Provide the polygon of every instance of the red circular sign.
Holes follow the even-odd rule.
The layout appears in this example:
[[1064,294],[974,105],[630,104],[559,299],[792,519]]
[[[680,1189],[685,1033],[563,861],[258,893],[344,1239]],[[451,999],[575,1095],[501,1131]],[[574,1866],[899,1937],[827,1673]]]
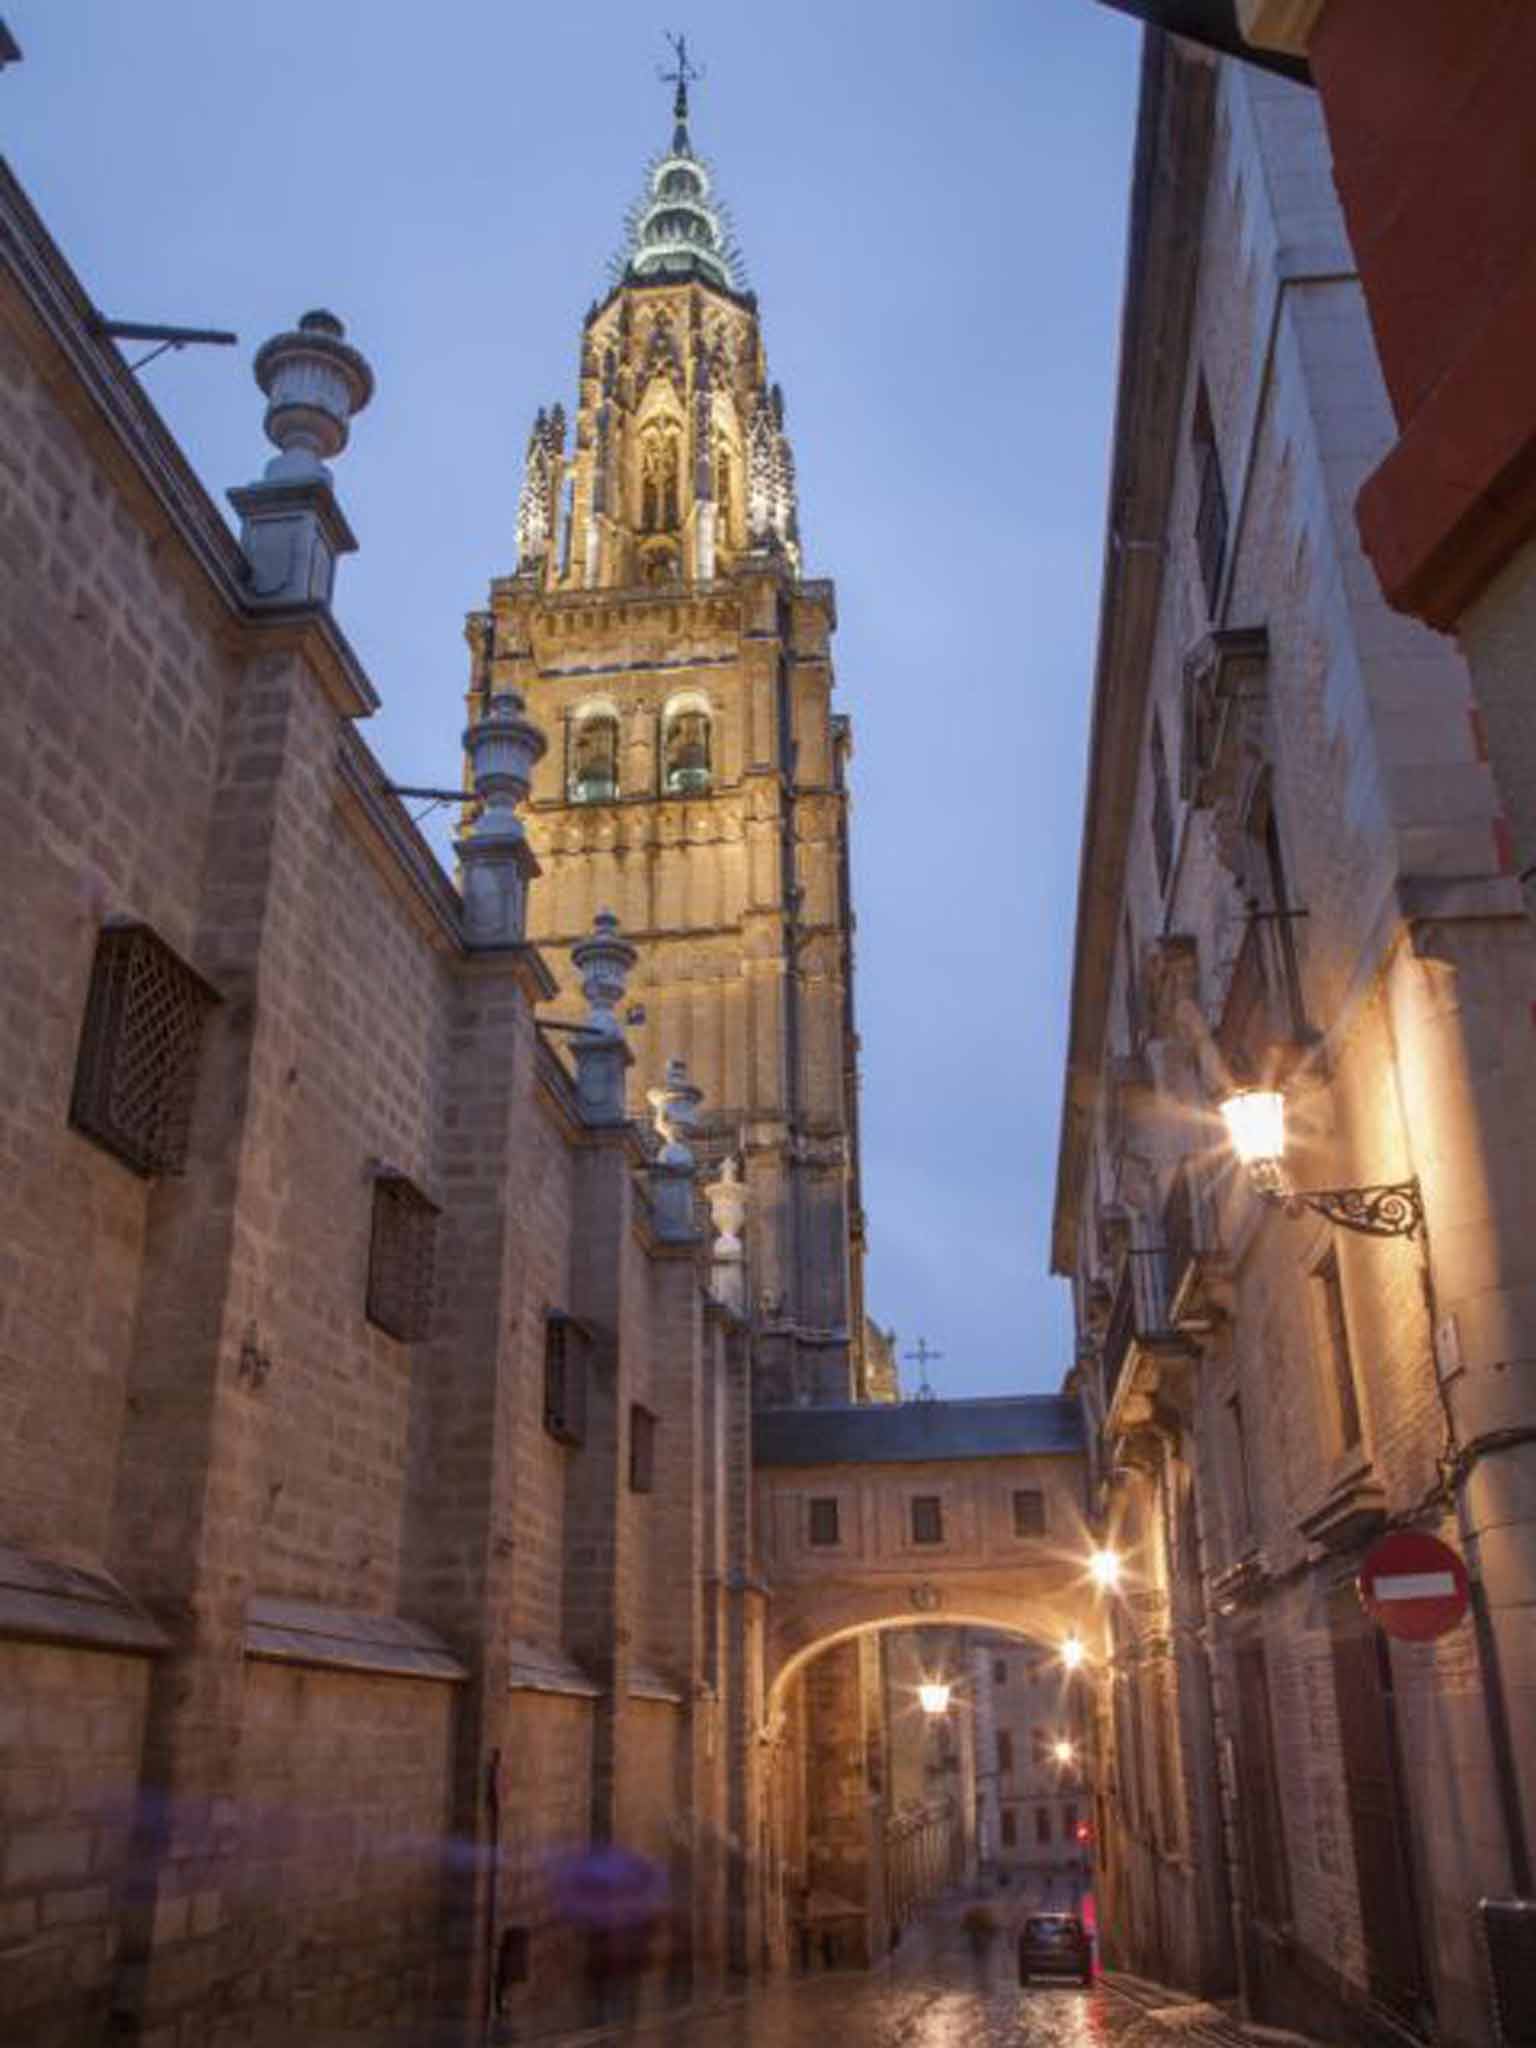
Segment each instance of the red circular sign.
[[1425,1642],[1446,1634],[1463,1620],[1469,1606],[1469,1579],[1462,1558],[1439,1538],[1417,1530],[1399,1530],[1379,1540],[1366,1555],[1356,1580],[1363,1607],[1388,1634],[1401,1640]]

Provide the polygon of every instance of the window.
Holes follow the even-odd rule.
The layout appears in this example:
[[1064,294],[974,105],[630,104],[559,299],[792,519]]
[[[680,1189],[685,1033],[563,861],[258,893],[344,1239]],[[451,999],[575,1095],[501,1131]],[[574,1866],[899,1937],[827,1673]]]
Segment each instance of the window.
[[999,1773],[1011,1773],[1014,1767],[1014,1757],[1012,1736],[1009,1730],[999,1730],[996,1735],[997,1765]]
[[1261,873],[1261,894],[1269,899],[1260,906],[1269,935],[1266,972],[1279,1009],[1278,1028],[1300,1042],[1307,1034],[1295,932],[1297,912],[1291,901],[1272,792],[1267,782],[1250,813],[1250,832],[1258,850]]
[[813,1497],[809,1503],[809,1541],[816,1546],[836,1546],[840,1540],[839,1515],[839,1500],[835,1497]]
[[1063,1809],[1062,1835],[1065,1841],[1071,1842],[1077,1838],[1078,1809],[1075,1803],[1068,1802]]
[[1005,1659],[995,1659],[993,1666],[993,1678],[995,1684],[1001,1685],[1007,1683],[1008,1669]]
[[608,711],[581,714],[572,727],[570,746],[569,796],[575,802],[611,801],[618,796],[619,727],[616,716]]
[[1037,1843],[1041,1845],[1049,1845],[1052,1837],[1050,1809],[1044,1806],[1037,1806],[1035,1815],[1036,1837]]
[[1253,1531],[1248,1449],[1241,1397],[1235,1393],[1229,1399],[1228,1406],[1234,1454],[1231,1463],[1228,1490],[1228,1505],[1232,1518],[1234,1547],[1241,1547],[1251,1539]]
[[683,699],[669,707],[665,716],[663,734],[663,792],[670,795],[687,795],[706,792],[711,784],[711,730],[708,709],[701,699]]
[[1166,893],[1172,864],[1173,846],[1173,820],[1168,765],[1160,714],[1154,710],[1150,738],[1150,760],[1152,772],[1152,804],[1150,824],[1160,890]]
[[1206,386],[1202,377],[1198,386],[1191,430],[1197,495],[1195,541],[1208,609],[1214,617],[1217,608],[1228,537],[1228,514],[1219,456]]
[[1017,1819],[1015,1810],[1009,1806],[1001,1810],[1001,1845],[1010,1848],[1017,1845]]
[[680,524],[679,478],[680,474],[679,438],[674,427],[654,425],[644,432],[640,454],[641,531],[646,533],[675,532]]
[[544,1420],[546,1430],[560,1441],[577,1447],[584,1442],[586,1423],[586,1349],[584,1328],[572,1318],[554,1310],[545,1317]]
[[399,1342],[417,1342],[429,1335],[435,1272],[437,1206],[405,1176],[391,1171],[380,1171],[373,1182],[373,1206],[365,1312],[367,1319]]
[[1141,1048],[1144,1034],[1133,927],[1127,910],[1123,925],[1124,963],[1124,1004],[1128,1051],[1134,1054]]
[[942,1504],[939,1496],[914,1496],[911,1500],[911,1518],[912,1540],[915,1544],[937,1544],[943,1542],[943,1527]]
[[1361,1418],[1336,1250],[1330,1248],[1314,1271],[1313,1280],[1316,1291],[1319,1329],[1335,1414],[1340,1450],[1349,1450],[1360,1444]]
[[713,484],[717,518],[717,534],[720,539],[728,542],[734,523],[733,469],[729,445],[723,437],[716,440]]
[[641,1404],[632,1404],[630,1410],[629,1483],[631,1492],[647,1494],[653,1491],[656,1429],[656,1416]]
[[73,1126],[144,1177],[180,1174],[184,1169],[204,1020],[219,996],[145,924],[124,924],[104,928],[97,941],[80,1040],[69,1117]]
[[1045,1534],[1046,1526],[1044,1496],[1042,1491],[1033,1489],[1013,1490],[1012,1497],[1013,1531],[1016,1537],[1037,1537]]

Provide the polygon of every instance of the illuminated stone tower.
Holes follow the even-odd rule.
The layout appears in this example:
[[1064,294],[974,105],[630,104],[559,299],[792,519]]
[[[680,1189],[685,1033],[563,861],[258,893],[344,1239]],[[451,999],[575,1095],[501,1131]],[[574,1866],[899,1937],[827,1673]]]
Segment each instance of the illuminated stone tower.
[[758,1402],[840,1401],[882,1391],[879,1365],[865,1373],[847,809],[848,721],[832,712],[833,586],[803,577],[794,472],[780,392],[768,379],[755,296],[747,290],[710,171],[689,140],[686,53],[679,42],[672,142],[651,166],[610,291],[584,320],[574,433],[558,404],[534,420],[518,512],[516,572],[493,581],[489,610],[470,616],[472,709],[515,687],[550,743],[535,779],[527,826],[542,871],[532,888],[528,929],[559,976],[566,1015],[580,1003],[568,950],[609,907],[641,955],[630,989],[645,1014],[632,1027],[631,1111],[677,1056],[704,1093],[699,1153],[711,1168],[737,1153],[746,1185],[750,1306],[760,1325]]

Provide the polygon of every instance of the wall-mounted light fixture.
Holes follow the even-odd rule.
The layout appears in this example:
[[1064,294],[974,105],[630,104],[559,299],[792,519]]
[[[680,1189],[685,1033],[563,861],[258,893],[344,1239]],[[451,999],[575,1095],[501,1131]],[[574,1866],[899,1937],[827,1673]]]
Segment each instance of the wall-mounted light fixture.
[[1118,1587],[1123,1563],[1118,1552],[1109,1548],[1097,1548],[1090,1555],[1088,1561],[1089,1574],[1096,1586],[1105,1591],[1113,1591]]
[[925,1714],[937,1717],[947,1712],[951,1695],[951,1687],[947,1682],[930,1680],[920,1683],[917,1689],[920,1706]]
[[1085,1647],[1080,1637],[1072,1633],[1062,1641],[1059,1654],[1061,1663],[1067,1671],[1075,1671],[1083,1664],[1086,1654]]
[[1423,1230],[1424,1217],[1421,1190],[1416,1177],[1396,1183],[1307,1191],[1294,1188],[1285,1169],[1285,1098],[1280,1090],[1244,1086],[1229,1094],[1220,1105],[1234,1154],[1247,1171],[1255,1194],[1294,1215],[1307,1207],[1341,1227],[1366,1235],[1412,1237]]

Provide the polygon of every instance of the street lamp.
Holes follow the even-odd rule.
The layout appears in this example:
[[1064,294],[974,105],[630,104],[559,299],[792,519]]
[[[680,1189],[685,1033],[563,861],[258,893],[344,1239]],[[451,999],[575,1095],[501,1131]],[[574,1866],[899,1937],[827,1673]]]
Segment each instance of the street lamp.
[[1424,1212],[1418,1177],[1395,1183],[1308,1191],[1293,1188],[1285,1169],[1285,1098],[1279,1090],[1243,1086],[1227,1095],[1220,1106],[1234,1155],[1247,1170],[1252,1188],[1260,1198],[1297,1215],[1305,1206],[1340,1226],[1369,1236],[1414,1236],[1423,1230]]
[[1075,1671],[1083,1664],[1086,1654],[1085,1647],[1081,1639],[1074,1634],[1065,1638],[1060,1647],[1060,1659],[1064,1667],[1069,1671]]
[[936,1717],[946,1713],[950,1702],[951,1688],[948,1682],[929,1680],[919,1684],[917,1690],[920,1705],[925,1714]]
[[1052,1747],[1052,1754],[1057,1765],[1063,1768],[1070,1767],[1075,1761],[1075,1747],[1069,1739],[1063,1737],[1056,1740]]
[[1090,1555],[1088,1562],[1089,1574],[1096,1586],[1105,1591],[1111,1591],[1118,1587],[1123,1563],[1118,1552],[1108,1548],[1097,1548]]

